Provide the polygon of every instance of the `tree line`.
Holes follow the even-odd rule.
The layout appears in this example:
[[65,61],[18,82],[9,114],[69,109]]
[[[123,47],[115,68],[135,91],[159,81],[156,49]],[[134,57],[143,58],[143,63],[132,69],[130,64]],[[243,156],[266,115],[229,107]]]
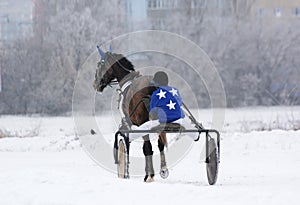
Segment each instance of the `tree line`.
[[[298,57],[300,41],[300,34],[299,19],[263,19],[255,16],[238,14],[233,11],[228,13],[224,12],[212,13],[202,7],[198,9],[191,10],[191,0],[185,0],[182,7],[160,19],[148,18],[146,22],[137,24],[135,19],[131,19],[126,14],[127,10],[116,1],[93,0],[79,1],[41,0],[40,19],[37,19],[34,25],[34,36],[26,39],[19,39],[13,42],[2,42],[1,46],[0,61],[2,81],[2,91],[0,95],[0,114],[28,114],[39,113],[55,115],[70,112],[72,108],[72,95],[77,75],[86,58],[95,50],[95,45],[127,32],[140,29],[159,29],[177,33],[193,41],[206,51],[212,59],[220,74],[226,91],[227,103],[228,107],[266,105],[300,105],[300,73],[299,69],[300,61]],[[200,103],[205,107],[209,107],[208,94],[205,89],[196,94],[201,96]],[[171,68],[179,65],[175,61],[165,64]],[[187,77],[193,82],[193,75]]]

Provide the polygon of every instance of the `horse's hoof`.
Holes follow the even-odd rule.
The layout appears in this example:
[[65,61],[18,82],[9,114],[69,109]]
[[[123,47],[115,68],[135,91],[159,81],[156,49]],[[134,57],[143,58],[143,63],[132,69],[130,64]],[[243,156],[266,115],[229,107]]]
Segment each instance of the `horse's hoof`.
[[147,175],[146,175],[144,179],[144,182],[149,183],[154,182],[154,175],[149,175],[151,176]]
[[160,174],[161,178],[165,179],[169,176],[169,172],[167,168],[164,168],[160,170]]

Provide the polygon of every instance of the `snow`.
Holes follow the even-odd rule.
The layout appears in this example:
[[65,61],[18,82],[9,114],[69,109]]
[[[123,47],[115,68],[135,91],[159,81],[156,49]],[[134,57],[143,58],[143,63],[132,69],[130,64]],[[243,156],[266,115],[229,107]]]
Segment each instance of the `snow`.
[[[175,166],[171,168],[169,177],[163,181],[157,174],[154,182],[149,184],[144,183],[142,177],[132,177],[128,180],[118,179],[115,174],[107,171],[96,164],[85,152],[74,132],[74,122],[72,117],[52,117],[0,116],[0,129],[12,134],[16,137],[0,138],[0,205],[53,205],[140,204],[270,204],[299,204],[300,197],[298,193],[300,182],[300,131],[295,131],[289,124],[292,114],[296,125],[299,109],[293,109],[292,113],[290,107],[232,109],[227,109],[224,128],[221,134],[221,161],[218,180],[216,185],[210,187],[207,182],[205,166],[203,162],[202,143],[195,143],[191,150],[183,160]],[[210,115],[210,110],[200,110],[200,115],[204,118]],[[30,137],[24,137],[33,130],[38,130],[36,136]],[[108,126],[105,132],[110,133],[115,126]],[[209,119],[203,122],[209,126]],[[110,117],[101,117],[107,121]],[[157,151],[157,147],[153,146],[154,151]]]

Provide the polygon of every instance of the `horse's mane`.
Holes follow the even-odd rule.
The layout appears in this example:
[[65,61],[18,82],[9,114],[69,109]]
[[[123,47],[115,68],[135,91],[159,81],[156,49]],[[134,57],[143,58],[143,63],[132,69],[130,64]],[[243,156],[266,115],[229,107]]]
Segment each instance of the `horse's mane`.
[[118,60],[119,63],[127,69],[130,70],[134,71],[134,67],[132,63],[125,57],[121,54],[119,54],[113,53],[112,55],[114,59]]

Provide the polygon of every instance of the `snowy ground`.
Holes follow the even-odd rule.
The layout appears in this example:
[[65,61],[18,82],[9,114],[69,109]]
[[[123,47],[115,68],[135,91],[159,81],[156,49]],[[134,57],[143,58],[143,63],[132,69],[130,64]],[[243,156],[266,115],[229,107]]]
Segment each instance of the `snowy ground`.
[[[26,117],[0,116],[0,130],[10,133],[12,137],[6,138],[0,138],[0,205],[41,205],[69,205],[120,204],[224,204],[299,204],[300,198],[298,189],[300,185],[300,131],[292,131],[291,123],[297,125],[297,116],[299,116],[300,109],[282,108],[253,108],[251,109],[233,109],[227,110],[221,145],[221,161],[218,181],[215,186],[209,186],[206,179],[205,164],[201,162],[201,144],[195,144],[190,152],[183,161],[171,169],[169,178],[164,180],[157,176],[154,183],[148,184],[142,183],[142,177],[133,177],[129,180],[119,180],[115,175],[99,167],[83,150],[79,139],[75,136],[72,117]],[[203,117],[210,114],[208,110],[199,111]]]

